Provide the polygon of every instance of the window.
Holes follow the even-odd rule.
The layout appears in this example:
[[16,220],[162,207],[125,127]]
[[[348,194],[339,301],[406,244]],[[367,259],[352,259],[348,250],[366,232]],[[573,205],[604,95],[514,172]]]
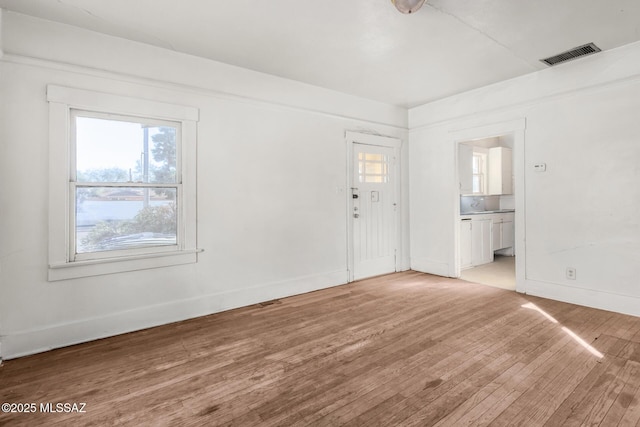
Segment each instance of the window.
[[181,124],[176,122],[166,122],[72,110],[71,115],[71,152],[76,154],[71,157],[71,206],[70,227],[74,231],[71,241],[72,260],[87,259],[120,255],[124,251],[152,248],[177,249],[179,238],[177,212],[182,201],[178,196],[182,187],[177,178],[179,174],[177,153]]
[[198,113],[197,109],[82,90],[49,86],[51,151],[50,166],[50,252],[49,279],[56,280],[196,262],[198,251],[195,244],[195,126]]
[[472,188],[473,194],[486,194],[487,190],[486,185],[486,175],[487,171],[486,167],[487,161],[487,155],[483,153],[474,152],[472,158]]

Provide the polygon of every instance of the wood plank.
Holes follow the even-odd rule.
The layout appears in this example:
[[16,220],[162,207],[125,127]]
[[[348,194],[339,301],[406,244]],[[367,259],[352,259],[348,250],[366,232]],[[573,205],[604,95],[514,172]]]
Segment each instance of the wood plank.
[[[567,365],[559,362],[568,356],[558,351],[549,362],[550,367],[545,374],[537,379],[534,384],[515,401],[496,421],[493,425],[543,425],[555,412],[558,408],[571,394],[593,368],[602,363],[601,359],[593,354],[576,341],[571,341],[569,348],[573,346],[573,356],[569,356],[573,363]],[[600,340],[600,348],[605,352],[617,346],[618,339],[608,340]]]
[[[617,384],[615,392],[615,399],[600,424],[604,426],[609,425],[618,425],[621,421],[626,413],[634,402],[634,396],[639,387],[640,381],[640,363],[628,359],[622,373],[616,380]],[[639,403],[635,401],[635,407]]]
[[[620,420],[618,424],[619,427],[631,427],[640,426],[640,387],[638,387],[632,396],[630,391],[629,393],[631,396],[631,402],[628,407],[623,416]],[[630,385],[629,389],[633,387],[633,385]]]
[[575,418],[573,414],[578,412],[584,401],[588,400],[587,396],[594,387],[599,384],[604,374],[610,370],[614,359],[606,357],[602,362],[598,364],[590,371],[574,389],[570,395],[561,403],[552,416],[548,418],[544,425],[550,427],[568,424],[568,418]]
[[603,399],[603,397],[608,395],[611,387],[626,363],[624,359],[609,357],[610,362],[606,368],[595,380],[590,388],[584,394],[581,401],[573,406],[571,411],[563,421],[561,425],[569,427],[574,426],[581,426],[587,423],[587,419],[595,420],[602,415],[602,418],[613,401],[609,402],[610,397]]

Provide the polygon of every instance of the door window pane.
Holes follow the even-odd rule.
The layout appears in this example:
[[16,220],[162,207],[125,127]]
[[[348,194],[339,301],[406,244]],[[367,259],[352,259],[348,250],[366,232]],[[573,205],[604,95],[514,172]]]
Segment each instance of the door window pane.
[[382,154],[370,153],[358,153],[359,182],[364,183],[389,183],[389,161],[388,156]]

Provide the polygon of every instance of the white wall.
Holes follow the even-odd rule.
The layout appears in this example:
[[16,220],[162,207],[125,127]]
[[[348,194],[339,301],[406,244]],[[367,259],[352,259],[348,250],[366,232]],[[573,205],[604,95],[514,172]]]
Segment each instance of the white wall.
[[[0,63],[0,181],[0,236],[0,356],[6,359],[43,350],[344,283],[347,278],[346,146],[344,130],[363,130],[406,139],[407,110],[242,69],[4,11],[2,18],[3,59]],[[195,264],[47,283],[48,189],[48,108],[45,91],[47,83],[199,107],[198,142],[198,247],[205,249]],[[408,211],[405,207],[401,266],[408,268]],[[406,166],[402,178],[409,179]],[[408,205],[405,191],[402,204]]]
[[[446,99],[410,110],[411,264],[413,269],[447,275],[455,270],[455,205],[452,201],[455,190],[455,145],[452,136],[460,131],[516,119],[526,119],[526,128],[523,146],[515,145],[515,164],[521,169],[516,176],[524,194],[516,194],[516,209],[520,208],[520,222],[516,225],[521,235],[524,259],[519,261],[518,290],[522,292],[635,315],[640,315],[640,166],[640,133],[637,128],[640,109],[640,44],[636,43],[536,73]],[[535,173],[532,165],[540,162],[547,163],[547,173]],[[577,280],[566,279],[566,267],[577,268]]]

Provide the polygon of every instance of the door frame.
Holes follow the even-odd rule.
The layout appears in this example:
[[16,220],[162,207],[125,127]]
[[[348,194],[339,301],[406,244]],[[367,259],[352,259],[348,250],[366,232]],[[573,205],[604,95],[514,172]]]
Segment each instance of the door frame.
[[460,250],[460,198],[458,158],[459,143],[474,140],[506,135],[513,135],[514,139],[513,154],[513,162],[515,207],[514,230],[516,261],[516,292],[526,293],[526,207],[525,202],[526,198],[525,177],[525,142],[526,118],[512,120],[450,131],[450,140],[454,145],[454,171],[453,194],[455,194],[453,212],[454,210],[453,233],[454,237],[453,252],[450,257],[450,277],[460,277],[461,273]]
[[353,168],[353,154],[354,144],[359,144],[393,148],[395,161],[392,170],[392,178],[394,181],[394,192],[396,207],[394,214],[394,227],[396,232],[395,253],[395,271],[399,271],[399,256],[398,252],[401,247],[402,238],[399,220],[401,209],[400,197],[401,191],[400,155],[401,155],[402,140],[398,138],[371,134],[367,134],[353,131],[345,131],[346,151],[346,166],[347,184],[345,193],[346,201],[347,229],[347,264],[348,282],[354,282],[354,229],[353,206],[352,190],[355,186],[353,180],[354,173]]

